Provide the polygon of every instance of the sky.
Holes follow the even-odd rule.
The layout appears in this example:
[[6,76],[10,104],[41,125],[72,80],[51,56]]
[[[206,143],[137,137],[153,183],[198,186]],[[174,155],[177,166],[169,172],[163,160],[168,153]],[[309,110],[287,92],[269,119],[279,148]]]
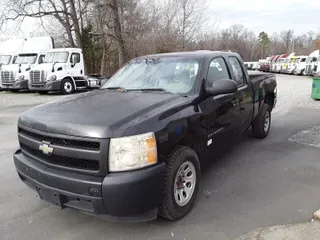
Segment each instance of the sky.
[[228,27],[234,24],[241,24],[258,34],[259,32],[264,31],[270,34],[284,30],[293,29],[296,34],[299,34],[307,32],[311,30],[320,32],[320,0],[209,0],[210,8],[211,12],[215,13],[217,20],[217,25],[219,29]]
[[[279,32],[283,30],[293,29],[296,35],[297,34],[305,33],[311,30],[316,32],[320,32],[320,0],[208,0],[209,7],[209,11],[212,15],[212,22],[215,22],[214,26],[218,29],[226,28],[234,24],[241,24],[258,34],[259,32],[264,31],[271,35],[274,32]],[[30,19],[26,19],[22,26],[23,31],[19,33],[19,37],[28,37],[30,36],[39,30],[39,24],[37,20]],[[0,38],[11,36],[13,36],[17,33],[16,29],[10,29],[10,27],[5,31],[0,32]],[[1,10],[1,3],[0,5],[0,12]]]

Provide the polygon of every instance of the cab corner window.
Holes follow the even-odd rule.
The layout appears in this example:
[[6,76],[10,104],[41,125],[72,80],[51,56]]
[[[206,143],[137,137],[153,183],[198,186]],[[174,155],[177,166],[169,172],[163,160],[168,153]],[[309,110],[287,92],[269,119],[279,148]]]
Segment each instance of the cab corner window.
[[236,57],[234,57],[232,56],[228,58],[231,66],[234,77],[234,79],[240,87],[240,85],[245,85],[245,80],[244,73],[239,61]]
[[224,59],[221,57],[216,57],[218,58],[214,58],[210,63],[208,72],[207,77],[206,85],[209,86],[211,86],[213,82],[219,80],[223,80],[230,79],[230,77],[227,66]]

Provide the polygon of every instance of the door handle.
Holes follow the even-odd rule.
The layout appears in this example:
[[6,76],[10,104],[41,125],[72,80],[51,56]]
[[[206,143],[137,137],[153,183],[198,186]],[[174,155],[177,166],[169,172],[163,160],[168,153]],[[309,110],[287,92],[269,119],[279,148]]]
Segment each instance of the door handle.
[[239,99],[233,99],[231,102],[233,106],[239,105],[240,101]]

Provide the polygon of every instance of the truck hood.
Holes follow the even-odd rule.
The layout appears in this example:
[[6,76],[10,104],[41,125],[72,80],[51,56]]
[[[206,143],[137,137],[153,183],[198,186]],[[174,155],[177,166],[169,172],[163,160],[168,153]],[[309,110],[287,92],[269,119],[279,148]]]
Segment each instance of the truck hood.
[[[49,71],[51,72],[53,67],[53,63],[44,63],[34,66],[32,70],[43,70],[49,72]],[[54,66],[54,68],[55,70],[60,67],[65,65],[62,63],[56,63]]]
[[129,127],[141,121],[141,119],[146,119],[156,112],[160,112],[163,107],[167,109],[187,100],[179,95],[162,93],[120,92],[113,92],[106,90],[97,90],[94,91],[65,98],[32,108],[21,115],[18,122],[19,126],[23,126],[50,133],[54,133],[74,136],[98,138],[121,137]]
[[[19,70],[19,65],[17,64],[12,64],[10,65],[4,65],[2,68],[3,71],[9,71],[18,72]],[[26,69],[31,68],[32,68],[32,65],[24,64],[22,64],[20,68],[21,72],[27,71],[26,70]]]

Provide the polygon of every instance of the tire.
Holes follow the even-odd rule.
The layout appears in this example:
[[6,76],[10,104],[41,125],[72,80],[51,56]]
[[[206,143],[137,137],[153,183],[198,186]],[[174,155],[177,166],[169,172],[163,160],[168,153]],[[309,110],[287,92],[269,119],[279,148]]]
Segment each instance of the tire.
[[254,122],[252,125],[252,132],[254,137],[262,139],[267,137],[268,136],[271,125],[271,108],[268,104],[264,104],[262,107],[261,111],[254,121]]
[[304,68],[300,73],[300,75],[302,75],[303,77],[305,70]]
[[[159,215],[164,218],[171,220],[176,220],[180,219],[189,213],[193,207],[194,202],[198,191],[201,175],[199,158],[194,150],[188,147],[182,146],[178,146],[173,150],[169,156],[166,164],[164,198],[161,205],[159,209]],[[182,182],[178,173],[186,173],[184,177],[186,181]],[[175,190],[180,193],[175,195]],[[180,189],[178,188],[178,184],[181,184]],[[190,174],[189,178],[186,176]],[[187,194],[188,190],[190,195]]]
[[41,95],[44,95],[48,93],[48,91],[38,91],[37,93]]
[[19,91],[20,90],[12,89],[13,90],[9,90],[14,93],[18,93]]
[[75,89],[74,86],[73,81],[71,79],[67,78],[66,80],[65,78],[62,82],[61,87],[61,91],[64,95],[73,93]]

